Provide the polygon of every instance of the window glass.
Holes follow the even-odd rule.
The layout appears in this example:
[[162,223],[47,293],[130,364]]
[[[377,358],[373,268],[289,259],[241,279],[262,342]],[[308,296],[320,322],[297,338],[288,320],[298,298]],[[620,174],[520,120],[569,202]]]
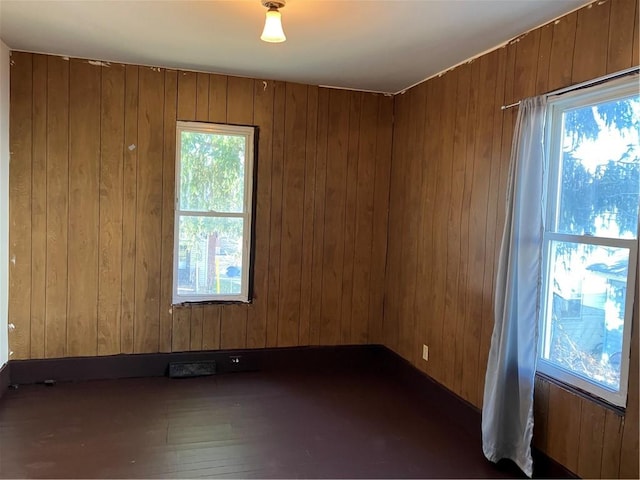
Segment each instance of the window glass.
[[249,301],[249,274],[251,253],[254,127],[188,122],[177,122],[176,197],[174,246],[174,274],[173,297],[174,304],[203,301]]
[[546,332],[542,357],[560,368],[617,391],[620,385],[620,372],[625,314],[626,284],[628,273],[629,253],[628,249],[567,242],[551,242],[550,288],[547,303],[549,307],[550,325]]
[[225,135],[187,131],[181,131],[180,210],[192,211],[242,212],[244,196],[245,146],[246,140],[244,136],[232,135]]
[[191,216],[182,216],[179,221],[179,246],[180,252],[184,252],[184,261],[180,263],[178,275],[178,295],[202,295],[207,296],[219,294],[226,294],[239,295],[241,291],[241,274],[243,267],[243,254],[242,250],[243,240],[243,220],[239,218],[223,218]]
[[640,174],[638,160],[638,119],[640,115],[638,99],[629,98],[571,109],[563,114],[562,162],[561,169],[560,202],[557,231],[570,234],[622,238],[636,238],[638,225],[638,189]]
[[628,377],[631,329],[637,249],[638,218],[640,201],[640,99],[635,79],[626,79],[580,91],[550,101],[546,142],[549,154],[546,192],[547,218],[544,236],[541,321],[538,370],[561,381],[586,391],[618,406],[625,406]]

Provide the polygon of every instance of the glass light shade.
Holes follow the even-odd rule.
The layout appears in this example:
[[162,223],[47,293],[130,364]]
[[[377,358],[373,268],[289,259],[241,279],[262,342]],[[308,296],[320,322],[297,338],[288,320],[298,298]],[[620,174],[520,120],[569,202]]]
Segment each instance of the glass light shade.
[[271,9],[266,12],[266,18],[263,32],[260,38],[265,42],[276,43],[284,42],[286,39],[282,26],[280,12],[276,9]]

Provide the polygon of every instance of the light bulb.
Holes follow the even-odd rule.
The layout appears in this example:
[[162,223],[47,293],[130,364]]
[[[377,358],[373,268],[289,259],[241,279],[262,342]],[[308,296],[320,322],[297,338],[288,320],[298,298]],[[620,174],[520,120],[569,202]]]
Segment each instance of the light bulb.
[[271,7],[266,13],[266,18],[263,32],[260,38],[265,42],[274,43],[280,43],[285,41],[286,37],[283,30],[281,20],[281,15],[277,8]]

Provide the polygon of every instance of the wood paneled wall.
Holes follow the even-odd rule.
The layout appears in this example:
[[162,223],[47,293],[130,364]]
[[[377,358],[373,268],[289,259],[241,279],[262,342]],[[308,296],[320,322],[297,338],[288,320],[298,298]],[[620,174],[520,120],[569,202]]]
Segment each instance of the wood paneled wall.
[[[501,111],[499,106],[638,64],[638,0],[607,0],[582,9],[392,99],[378,95],[324,89],[312,86],[116,64],[102,66],[72,59],[13,52],[11,72],[10,275],[10,346],[13,359],[230,348],[383,342],[470,403],[480,407],[493,318],[494,271],[503,223],[506,178],[516,109]],[[257,188],[255,298],[251,305],[171,307],[175,130],[176,119],[251,124],[260,126]],[[638,477],[638,311],[636,302],[629,404],[624,417],[540,379],[536,384],[534,444],[576,473],[586,477]],[[430,345],[430,362],[421,360],[422,344]]]
[[[15,359],[283,346],[381,343],[383,294],[392,131],[393,99],[381,95],[333,90],[304,85],[117,64],[106,65],[82,60],[14,52],[11,59],[10,281],[10,347]],[[175,120],[202,121],[257,125],[259,129],[255,257],[254,300],[250,305],[171,307],[174,205]]]
[[[501,111],[500,107],[525,97],[546,92],[638,65],[638,0],[613,0],[598,2],[533,31],[506,46],[415,87],[396,97],[384,322],[385,344],[473,405],[481,406],[493,317],[494,273],[504,220],[505,190],[516,108]],[[625,417],[544,381],[537,381],[535,404],[535,444],[581,477],[638,477],[638,313],[635,309],[628,409]],[[423,343],[429,346],[429,362],[421,360]]]

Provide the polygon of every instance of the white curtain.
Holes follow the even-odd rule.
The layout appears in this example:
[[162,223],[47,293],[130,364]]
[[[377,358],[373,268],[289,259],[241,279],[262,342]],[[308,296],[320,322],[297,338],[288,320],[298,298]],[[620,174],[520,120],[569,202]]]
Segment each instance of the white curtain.
[[543,181],[546,164],[543,144],[546,107],[546,96],[521,100],[514,134],[507,190],[506,216],[497,272],[495,298],[495,321],[487,367],[482,414],[482,428],[483,450],[486,457],[494,463],[504,458],[513,460],[528,477],[532,475],[531,441],[533,432],[533,394],[537,354],[537,343],[544,205]]

